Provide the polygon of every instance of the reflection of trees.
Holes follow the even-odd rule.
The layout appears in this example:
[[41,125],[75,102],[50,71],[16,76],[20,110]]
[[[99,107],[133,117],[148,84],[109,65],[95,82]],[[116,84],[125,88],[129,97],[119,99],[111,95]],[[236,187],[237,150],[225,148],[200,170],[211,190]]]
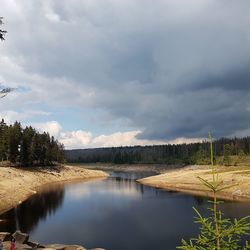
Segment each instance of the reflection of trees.
[[37,194],[32,197],[15,208],[7,212],[0,216],[0,219],[3,220],[0,224],[0,231],[6,231],[13,232],[18,229],[22,231],[27,233],[31,232],[41,219],[45,219],[47,215],[54,213],[62,204],[64,196],[64,190],[62,187],[56,188],[58,189],[51,190]]
[[16,209],[12,209],[8,211],[0,216],[0,221],[1,219],[0,226],[0,231],[3,232],[14,232],[16,229],[15,211],[15,210]]

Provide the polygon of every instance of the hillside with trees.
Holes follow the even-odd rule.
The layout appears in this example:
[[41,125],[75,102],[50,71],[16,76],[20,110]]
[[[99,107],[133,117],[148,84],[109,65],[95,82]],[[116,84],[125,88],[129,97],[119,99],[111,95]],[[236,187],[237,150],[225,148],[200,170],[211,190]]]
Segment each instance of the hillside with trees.
[[[137,146],[125,147],[100,148],[94,149],[86,149],[66,150],[65,153],[67,161],[75,163],[104,163],[127,164],[142,164],[140,163],[148,164],[152,163],[161,164],[181,164],[185,165],[192,164],[210,164],[210,158],[209,143],[205,141],[200,143],[172,145]],[[214,157],[217,164],[230,165],[240,165],[245,160],[249,158],[250,152],[250,137],[245,137],[243,138],[222,138],[214,141]]]
[[4,118],[0,123],[0,158],[1,162],[10,162],[11,165],[20,166],[46,166],[64,162],[64,146],[52,137],[46,132],[42,133],[37,132],[34,128],[30,126],[23,128],[19,122],[16,122],[12,125],[8,125],[4,122]]

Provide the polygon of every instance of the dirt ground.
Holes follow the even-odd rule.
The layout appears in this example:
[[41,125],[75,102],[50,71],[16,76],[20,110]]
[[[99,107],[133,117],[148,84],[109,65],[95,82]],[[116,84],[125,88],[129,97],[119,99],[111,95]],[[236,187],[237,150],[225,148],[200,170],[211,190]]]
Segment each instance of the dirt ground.
[[108,176],[108,174],[102,171],[85,169],[73,166],[60,166],[62,167],[44,168],[23,168],[1,167],[0,168],[0,214],[8,210],[13,207],[22,202],[35,193],[36,193],[39,188],[40,187],[46,184],[57,182],[77,180],[83,179],[98,178],[104,178]]
[[[179,169],[170,170],[163,174],[142,179],[138,180],[142,184],[174,191],[180,191],[186,193],[203,196],[212,197],[212,193],[208,191],[208,188],[204,186],[201,182],[197,177],[200,177],[208,181],[212,181],[211,167],[207,166],[190,166]],[[233,186],[218,193],[217,197],[227,200],[231,200],[246,201],[250,202],[250,166],[232,167],[221,167],[221,165],[218,169],[218,174],[219,180],[223,186]]]

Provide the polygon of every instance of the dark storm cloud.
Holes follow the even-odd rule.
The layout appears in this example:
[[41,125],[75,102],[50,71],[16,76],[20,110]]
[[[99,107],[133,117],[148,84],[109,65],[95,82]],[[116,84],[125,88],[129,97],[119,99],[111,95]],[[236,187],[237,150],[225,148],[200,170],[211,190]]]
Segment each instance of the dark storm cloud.
[[[7,47],[3,52],[6,57],[18,59],[19,64],[26,73],[34,74],[47,79],[62,78],[71,83],[77,91],[72,94],[69,84],[63,85],[67,94],[58,93],[53,101],[70,99],[74,105],[81,105],[81,93],[88,89],[93,90],[93,100],[88,103],[90,110],[92,107],[105,110],[114,120],[123,118],[129,121],[130,126],[145,131],[139,136],[146,139],[171,139],[182,136],[187,137],[204,137],[210,129],[218,136],[227,136],[249,128],[250,120],[249,112],[250,108],[250,29],[249,1],[174,0],[139,0],[75,1],[71,0],[51,1],[13,1],[12,5],[6,0],[4,5],[8,22],[9,40]],[[44,84],[43,92],[49,91],[49,84]]]
[[240,70],[234,69],[226,73],[223,75],[215,77],[208,77],[202,81],[190,84],[192,85],[186,87],[190,90],[192,86],[194,90],[206,88],[220,88],[225,90],[226,91],[250,91],[250,65],[246,65],[243,69],[238,69]]

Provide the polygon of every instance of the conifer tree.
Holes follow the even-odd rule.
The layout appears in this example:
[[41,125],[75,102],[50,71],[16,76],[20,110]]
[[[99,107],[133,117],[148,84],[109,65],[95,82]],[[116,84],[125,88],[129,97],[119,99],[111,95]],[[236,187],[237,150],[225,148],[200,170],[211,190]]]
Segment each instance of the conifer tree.
[[21,141],[21,127],[20,123],[16,122],[15,122],[13,126],[12,124],[9,128],[9,154],[10,160],[13,164],[14,163],[18,162],[19,158],[20,154],[19,156]]
[[33,128],[31,126],[29,127],[22,128],[20,123],[15,121],[14,125],[7,126],[4,121],[3,118],[0,124],[0,156],[1,161],[5,160],[9,160],[11,164],[25,166],[38,166],[51,165],[64,162],[64,148],[62,144],[61,144],[47,133],[40,134]]
[[4,123],[4,119],[2,119],[0,123],[0,160],[2,161],[7,159],[8,146],[7,139],[7,130],[8,128],[5,122]]
[[243,250],[250,249],[250,246],[247,241],[242,243],[242,237],[250,234],[250,229],[249,216],[244,218],[231,220],[231,219],[224,217],[223,212],[217,209],[220,203],[217,198],[217,193],[221,191],[230,187],[231,186],[224,186],[220,180],[217,168],[214,164],[212,135],[209,133],[210,143],[211,163],[212,177],[212,181],[208,181],[204,179],[199,177],[202,182],[213,194],[213,199],[211,202],[211,207],[209,207],[210,215],[209,217],[203,217],[195,207],[194,210],[196,213],[196,217],[195,222],[200,225],[200,232],[198,236],[188,241],[182,239],[182,246],[178,246],[177,249],[188,250],[207,250],[205,249],[214,250]]
[[32,139],[35,133],[35,130],[31,127],[27,127],[23,130],[22,135],[21,145],[20,156],[20,161],[21,165],[25,166],[29,166],[33,164],[32,153],[31,151]]

